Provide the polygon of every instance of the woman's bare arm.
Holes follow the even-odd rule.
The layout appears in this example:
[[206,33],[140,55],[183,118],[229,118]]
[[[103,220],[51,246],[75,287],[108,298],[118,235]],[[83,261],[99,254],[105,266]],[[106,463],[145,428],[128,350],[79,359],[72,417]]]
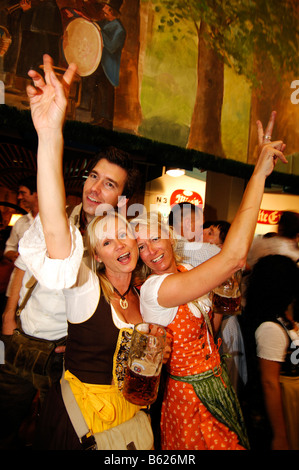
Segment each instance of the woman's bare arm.
[[68,92],[77,68],[72,63],[66,71],[61,83],[54,73],[52,60],[50,56],[44,54],[44,66],[45,78],[32,69],[28,74],[32,78],[34,86],[27,87],[27,92],[30,102],[32,118],[38,137],[38,143],[37,162],[38,166],[37,181],[39,204],[39,213],[42,224],[49,256],[58,259],[64,259],[70,254],[71,246],[71,238],[65,208],[65,190],[63,176],[63,127],[66,113]]
[[254,234],[261,202],[263,196],[265,181],[273,170],[278,159],[285,163],[288,163],[283,154],[285,146],[282,141],[277,141],[268,143],[262,145],[259,157],[252,175],[244,193],[242,201],[233,222],[227,235],[221,252],[204,263],[193,269],[185,273],[175,274],[167,277],[163,282],[158,293],[158,301],[161,306],[166,307],[172,307],[183,304],[196,299],[209,292],[223,282],[239,269],[243,267],[246,261],[247,256]]

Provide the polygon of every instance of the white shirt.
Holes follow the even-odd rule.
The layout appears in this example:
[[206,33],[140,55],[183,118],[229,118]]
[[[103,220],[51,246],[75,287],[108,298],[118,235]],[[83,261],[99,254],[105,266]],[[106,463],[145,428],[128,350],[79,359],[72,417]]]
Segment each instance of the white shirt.
[[4,254],[9,251],[18,251],[18,246],[20,238],[21,239],[23,235],[32,224],[34,222],[34,218],[31,213],[28,213],[18,219],[12,228],[10,235],[6,242],[5,251],[4,249]]
[[255,333],[255,337],[257,346],[257,356],[262,359],[270,360],[278,362],[284,362],[286,354],[290,339],[298,344],[299,336],[295,330],[291,330],[288,335],[284,328],[280,325],[274,322],[263,322],[257,329]]
[[[35,287],[24,309],[21,314],[21,319],[22,327],[25,333],[35,337],[50,340],[57,340],[67,335],[67,328],[65,298],[61,290],[50,290],[38,283]],[[25,271],[23,282],[20,292],[19,306],[20,305],[27,291],[26,285],[33,274],[27,269],[21,255],[16,260],[15,265],[19,268]]]
[[[63,311],[66,327],[67,329],[67,320],[73,323],[80,323],[85,321],[92,316],[98,304],[100,296],[100,291],[99,280],[97,276],[85,263],[82,258],[84,249],[83,245],[82,236],[77,228],[70,224],[70,228],[72,239],[72,248],[69,257],[63,260],[52,259],[48,257],[43,231],[39,216],[37,216],[35,222],[25,234],[20,243],[20,253],[30,271],[39,282],[39,287],[38,296],[42,290],[48,297],[48,303],[51,307],[52,297],[53,293],[57,292],[63,301],[64,305]],[[27,317],[36,321],[35,319],[38,312],[33,310],[34,303],[32,303],[28,312],[21,315],[22,323],[25,332],[25,328],[29,323]],[[134,327],[130,324],[126,324],[119,319],[114,309],[112,307],[112,317],[117,328],[128,327]],[[52,335],[58,324],[53,317],[53,323],[49,325],[49,330],[48,334]],[[41,315],[45,318],[40,322],[47,322],[47,315]],[[32,296],[34,296],[34,290]]]
[[177,241],[177,245],[175,250],[178,255],[182,258],[183,262],[189,263],[191,265],[195,267],[209,259],[219,253],[221,249],[217,245],[208,243],[194,242],[189,242],[183,238],[179,238]]
[[[52,289],[43,285],[39,282],[33,290],[30,298],[21,314],[21,319],[22,327],[25,333],[35,337],[50,340],[56,340],[66,336],[67,332],[66,306],[65,297],[60,287]],[[28,230],[24,233],[27,246],[24,249],[27,255],[23,257],[20,254],[14,265],[25,272],[22,285],[20,292],[19,305],[20,305],[27,291],[26,284],[33,274],[32,270],[30,269],[31,263],[35,257],[34,250],[38,251],[42,245],[34,235],[30,241],[31,232],[27,233]],[[29,226],[28,229],[34,226],[35,219],[32,216],[32,222]],[[23,242],[23,236],[22,243],[20,239],[19,248],[21,253]],[[29,250],[31,244],[35,245],[33,250]],[[40,219],[38,214],[39,225],[41,229]]]

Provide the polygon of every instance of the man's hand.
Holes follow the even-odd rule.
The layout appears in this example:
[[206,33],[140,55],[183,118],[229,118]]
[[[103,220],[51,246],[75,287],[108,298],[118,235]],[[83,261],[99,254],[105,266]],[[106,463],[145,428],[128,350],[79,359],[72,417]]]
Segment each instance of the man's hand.
[[19,255],[18,251],[15,251],[12,250],[8,251],[3,255],[5,259],[6,259],[14,263],[15,262]]
[[27,87],[27,93],[30,103],[32,118],[36,131],[39,132],[44,129],[61,131],[64,123],[66,113],[68,96],[70,87],[75,75],[77,68],[75,64],[70,64],[63,76],[61,82],[57,77],[54,72],[52,59],[49,55],[45,54],[43,58],[44,73],[45,79],[37,72],[33,70],[28,71],[28,75],[32,78],[34,86],[31,85]]
[[16,329],[17,328],[17,324],[15,316],[15,311],[11,312],[7,311],[7,312],[3,314],[2,319],[2,334],[5,335],[12,335],[15,328]]

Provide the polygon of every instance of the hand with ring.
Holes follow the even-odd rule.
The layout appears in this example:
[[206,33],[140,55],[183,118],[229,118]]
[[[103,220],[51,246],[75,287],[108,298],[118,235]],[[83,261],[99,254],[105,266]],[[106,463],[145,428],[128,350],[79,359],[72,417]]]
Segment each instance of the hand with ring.
[[257,123],[258,139],[258,143],[260,147],[264,144],[271,142],[271,139],[275,121],[276,117],[276,111],[272,111],[268,124],[267,124],[265,132],[264,132],[262,123],[258,119]]

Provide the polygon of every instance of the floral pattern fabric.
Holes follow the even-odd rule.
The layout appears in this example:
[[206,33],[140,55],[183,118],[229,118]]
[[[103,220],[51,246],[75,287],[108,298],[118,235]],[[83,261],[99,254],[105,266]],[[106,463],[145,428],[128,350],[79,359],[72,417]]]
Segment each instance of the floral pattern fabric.
[[[168,377],[162,408],[161,429],[162,450],[230,450],[245,449],[240,444],[237,435],[214,417],[197,396],[191,384]],[[192,314],[187,305],[179,306],[177,315],[173,321],[167,328],[168,332],[172,337],[172,352],[168,367],[170,374],[176,376],[196,375],[221,366],[221,362],[218,348],[209,332],[203,316],[197,318]]]

